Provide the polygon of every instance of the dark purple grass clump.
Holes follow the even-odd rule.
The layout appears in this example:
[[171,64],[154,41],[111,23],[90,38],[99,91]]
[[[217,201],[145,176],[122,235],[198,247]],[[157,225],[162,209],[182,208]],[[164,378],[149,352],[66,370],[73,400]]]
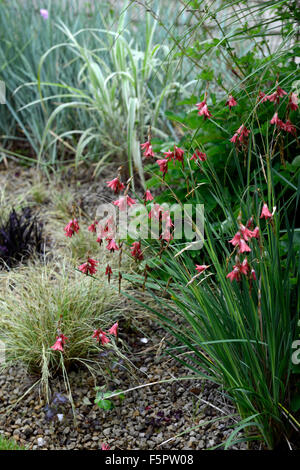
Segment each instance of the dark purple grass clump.
[[32,214],[32,213],[29,207],[25,208],[19,213],[14,210],[11,211],[6,221],[0,218],[0,269],[5,269],[13,267],[20,263],[21,263],[33,254],[41,254],[43,251],[43,232],[42,225]]

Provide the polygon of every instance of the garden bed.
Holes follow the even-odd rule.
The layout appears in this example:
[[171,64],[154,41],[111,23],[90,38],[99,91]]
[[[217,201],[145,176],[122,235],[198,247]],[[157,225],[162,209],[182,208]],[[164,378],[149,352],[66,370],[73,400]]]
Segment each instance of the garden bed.
[[[93,378],[87,369],[79,368],[68,373],[74,409],[72,409],[69,392],[62,376],[53,377],[50,381],[48,404],[38,376],[29,375],[21,364],[11,367],[0,375],[0,434],[30,449],[100,449],[103,443],[107,443],[112,449],[203,449],[219,445],[225,441],[231,431],[229,427],[232,421],[224,417],[235,411],[224,399],[220,389],[208,382],[196,380],[171,380],[190,375],[188,370],[164,353],[166,342],[165,332],[144,312],[143,316],[135,304],[129,304],[127,310],[136,308],[138,319],[134,327],[120,327],[120,337],[129,347],[127,356],[133,368],[133,377],[122,362],[111,371],[113,378],[106,383],[101,376]],[[64,238],[47,230],[55,216],[53,205],[58,209],[71,209],[73,197],[68,198],[70,194],[80,202],[83,210],[92,212],[102,198],[102,190],[107,201],[105,182],[110,174],[91,182],[85,170],[81,172],[81,177],[62,178],[53,188],[42,176],[37,184],[36,175],[32,171],[16,167],[0,172],[1,187],[5,189],[6,204],[30,205],[39,218],[45,222],[46,251],[48,257],[61,257],[66,246]],[[107,390],[126,389],[142,387],[127,393],[123,402],[110,411],[102,411],[95,403],[95,386],[105,386]],[[59,207],[51,198],[53,190],[60,201],[59,194],[67,199]],[[56,220],[57,230],[63,231],[64,222]],[[0,276],[3,283],[8,274],[2,270]],[[145,384],[170,380],[172,381],[149,386]],[[56,415],[64,415],[61,422]],[[58,408],[52,403],[58,401]]]

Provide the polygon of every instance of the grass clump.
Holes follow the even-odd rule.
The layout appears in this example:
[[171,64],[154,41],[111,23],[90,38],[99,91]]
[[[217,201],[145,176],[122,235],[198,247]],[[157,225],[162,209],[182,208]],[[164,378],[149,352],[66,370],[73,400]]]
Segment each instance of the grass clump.
[[4,438],[0,435],[0,449],[1,451],[10,450],[25,450],[25,448],[21,446],[20,447],[17,443],[10,439],[9,440]]
[[[104,279],[99,283],[80,273],[68,271],[64,264],[58,268],[54,263],[42,266],[32,265],[9,274],[6,278],[0,299],[0,325],[1,339],[5,344],[6,366],[19,362],[23,363],[30,372],[39,373],[46,377],[62,369],[69,369],[76,365],[84,365],[91,369],[96,368],[101,370],[101,364],[97,357],[101,349],[95,339],[92,338],[93,330],[97,328],[107,331],[121,316],[121,306],[116,292]],[[51,346],[55,343],[58,327],[68,339],[63,352],[52,350]],[[118,348],[110,336],[111,342],[104,347],[116,352]]]

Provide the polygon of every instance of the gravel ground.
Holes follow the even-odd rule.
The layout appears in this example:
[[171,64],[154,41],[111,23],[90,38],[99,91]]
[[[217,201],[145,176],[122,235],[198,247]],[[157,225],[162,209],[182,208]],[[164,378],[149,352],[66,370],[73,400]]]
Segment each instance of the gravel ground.
[[[19,443],[31,449],[65,449],[69,450],[78,449],[98,450],[106,442],[112,449],[129,450],[152,450],[156,449],[195,450],[207,449],[223,442],[231,431],[229,427],[232,422],[221,417],[235,411],[225,400],[217,386],[207,382],[193,381],[180,381],[144,387],[126,394],[125,399],[112,410],[104,411],[94,404],[95,392],[93,379],[87,370],[79,370],[68,373],[75,407],[76,424],[62,378],[58,377],[51,380],[51,397],[48,406],[37,385],[9,411],[9,407],[17,402],[36,380],[26,374],[22,367],[13,367],[0,377],[0,433],[7,437],[12,437]],[[131,346],[130,359],[136,368],[136,378],[124,371],[122,367],[115,369],[114,383],[109,389],[124,389],[148,383],[192,374],[174,360],[157,354],[158,350],[162,351],[161,331],[148,319],[145,326],[152,335],[145,346],[141,341],[141,334],[137,332],[128,336],[128,341]],[[99,379],[98,386],[104,385]],[[243,443],[238,448],[245,448]],[[53,402],[59,402],[57,407]],[[152,332],[156,329],[155,337]]]

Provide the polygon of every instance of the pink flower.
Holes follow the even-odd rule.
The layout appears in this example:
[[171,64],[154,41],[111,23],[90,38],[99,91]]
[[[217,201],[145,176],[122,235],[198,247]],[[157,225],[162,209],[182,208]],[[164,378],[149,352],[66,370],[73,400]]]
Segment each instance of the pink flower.
[[99,343],[101,340],[102,345],[104,345],[110,342],[109,338],[107,338],[106,333],[100,329],[95,329],[92,338],[96,338],[96,339]]
[[41,15],[43,19],[47,20],[49,16],[49,13],[47,9],[40,9],[40,15]]
[[282,88],[278,86],[277,88],[277,92],[276,90],[278,96],[280,97],[284,97],[282,96],[287,95],[287,92],[282,89]]
[[169,211],[166,211],[162,213],[162,217],[161,218],[164,223],[165,227],[168,228],[172,227],[173,225],[171,217]]
[[108,333],[116,336],[117,338],[118,336],[118,322],[117,322],[109,329]]
[[197,267],[195,268],[198,273],[202,273],[204,271],[209,268],[209,265],[196,265],[198,264],[194,265]]
[[249,268],[249,266],[247,258],[246,257],[242,263],[237,263],[237,264],[233,266],[233,271],[232,271],[228,274],[227,274],[226,278],[229,278],[231,282],[234,280],[238,281],[238,283],[241,279],[241,274],[247,275]]
[[256,274],[254,269],[252,269],[251,272],[251,276],[253,280],[257,280]]
[[294,135],[296,134],[296,127],[292,124],[290,120],[287,120],[285,124],[284,122],[283,125],[284,130]]
[[270,122],[272,124],[276,124],[277,126],[279,118],[278,117],[278,113],[276,112],[273,116]]
[[196,104],[196,106],[198,109],[198,115],[203,115],[204,117],[204,119],[212,117],[211,116],[211,114],[208,109],[206,101],[206,92],[205,94],[205,99],[201,102]]
[[62,343],[62,339],[59,337],[57,337],[57,339],[53,346],[51,346],[51,349],[56,350],[60,350],[58,351],[64,352],[63,346]]
[[129,196],[127,196],[127,205],[130,207],[135,204],[136,204],[136,201]]
[[235,133],[230,140],[232,143],[236,143],[236,142],[238,138],[238,134],[236,133]]
[[259,91],[259,101],[262,103],[268,101],[268,96],[263,92]]
[[294,111],[298,109],[298,98],[296,93],[292,92],[289,98],[289,105],[292,111],[293,109]]
[[242,224],[240,224],[240,230],[245,241],[248,241],[248,239],[253,237],[253,232],[251,231],[246,227]]
[[146,202],[151,201],[154,199],[150,191],[151,190],[146,190],[146,192],[144,196],[144,199]]
[[252,237],[255,238],[259,238],[259,227],[257,226],[252,232]]
[[203,119],[210,118],[212,115],[208,109],[206,102],[206,100],[203,101],[203,102],[196,104],[196,105],[198,109],[198,115],[202,116],[205,118]]
[[239,265],[240,272],[245,275],[247,275],[249,268],[249,266],[247,258],[245,258],[242,263],[242,264]]
[[286,126],[282,120],[278,118],[278,113],[276,112],[270,122],[271,124],[275,124],[277,127],[277,128],[281,129],[286,130]]
[[226,103],[226,105],[230,106],[229,107],[229,110],[231,110],[231,108],[237,105],[237,101],[234,99],[232,95],[230,95]]
[[164,173],[162,174],[165,175],[167,173],[168,169],[168,160],[166,159],[160,159],[162,160],[157,160],[157,164],[159,165],[159,170]]
[[107,182],[106,181],[107,186],[111,188],[114,192],[116,194],[117,194],[125,188],[125,185],[121,182],[120,181],[118,177],[117,177],[112,180]]
[[245,241],[246,240],[241,239],[239,243],[239,253],[250,252],[251,252],[251,248],[249,247]]
[[200,112],[202,109],[206,104],[206,99],[204,100],[203,101],[196,104],[196,106]]
[[87,262],[82,264],[78,268],[81,272],[87,275],[89,274],[92,275],[96,273],[97,271],[96,266],[98,263],[99,262],[91,258],[88,258]]
[[64,230],[66,232],[64,236],[71,237],[76,233],[78,233],[79,229],[79,227],[77,219],[73,219],[65,226]]
[[141,249],[141,243],[139,242],[133,242],[132,246],[131,247],[131,254],[135,259],[140,261],[144,259]]
[[144,156],[147,157],[154,157],[154,152],[153,154],[152,146],[150,141],[146,141],[145,143],[141,144],[141,147],[144,151]]
[[266,203],[264,203],[262,208],[262,212],[261,213],[260,218],[263,218],[268,219],[272,217],[272,213],[270,212]]
[[175,146],[174,147],[174,151],[175,159],[181,162],[183,162],[184,152],[184,150]]
[[230,140],[231,142],[236,143],[238,139],[241,144],[246,143],[250,132],[250,130],[249,130],[242,124]]
[[238,134],[240,134],[239,137],[239,141],[242,143],[244,143],[245,140],[248,136],[250,132],[250,130],[249,130],[243,125],[237,130]]
[[165,156],[167,160],[173,160],[171,159],[175,158],[175,156],[174,151],[173,153],[170,149],[166,152],[163,152],[163,153]]
[[278,86],[276,91],[267,97],[270,102],[273,102],[279,104],[280,98],[280,97],[284,97],[282,96],[287,95],[287,91],[286,93],[282,88]]
[[238,231],[235,235],[230,241],[229,239],[229,243],[230,243],[234,246],[238,245],[240,243],[241,237],[241,233]]
[[60,334],[60,335],[56,337],[56,341],[52,347],[51,345],[51,349],[56,350],[60,350],[58,351],[64,352],[64,348],[63,347],[65,343],[68,339],[67,337],[62,334]]
[[110,239],[114,238],[115,234],[115,223],[114,216],[110,216],[107,220],[105,224],[102,223],[98,224],[97,232],[98,236],[97,241],[101,244],[103,239],[106,238],[106,239]]
[[113,202],[114,205],[118,206],[121,211],[125,211],[127,206],[127,201],[126,196],[124,196]]
[[190,159],[191,160],[197,161],[197,159],[198,159],[203,162],[203,160],[204,162],[207,158],[206,154],[197,149]]
[[127,195],[122,197],[116,201],[113,202],[114,205],[118,206],[120,211],[122,211],[126,210],[127,206],[130,207],[136,203],[136,201]]
[[232,283],[234,281],[232,280],[240,281],[240,272],[239,268],[235,267],[234,268],[232,272],[231,270],[231,272],[227,274],[226,278],[229,278]]
[[117,245],[116,244],[114,239],[110,239],[108,238],[105,240],[109,242],[108,243],[106,247],[108,250],[113,252],[118,250],[119,249]]
[[159,219],[160,213],[162,213],[164,209],[158,204],[154,204],[151,209],[148,217],[151,219],[153,217],[157,220]]
[[96,231],[96,226],[98,223],[98,221],[93,221],[95,222],[91,224],[88,228],[89,231],[93,233],[97,232]]
[[107,444],[103,443],[101,447],[101,450],[110,450],[110,446]]

